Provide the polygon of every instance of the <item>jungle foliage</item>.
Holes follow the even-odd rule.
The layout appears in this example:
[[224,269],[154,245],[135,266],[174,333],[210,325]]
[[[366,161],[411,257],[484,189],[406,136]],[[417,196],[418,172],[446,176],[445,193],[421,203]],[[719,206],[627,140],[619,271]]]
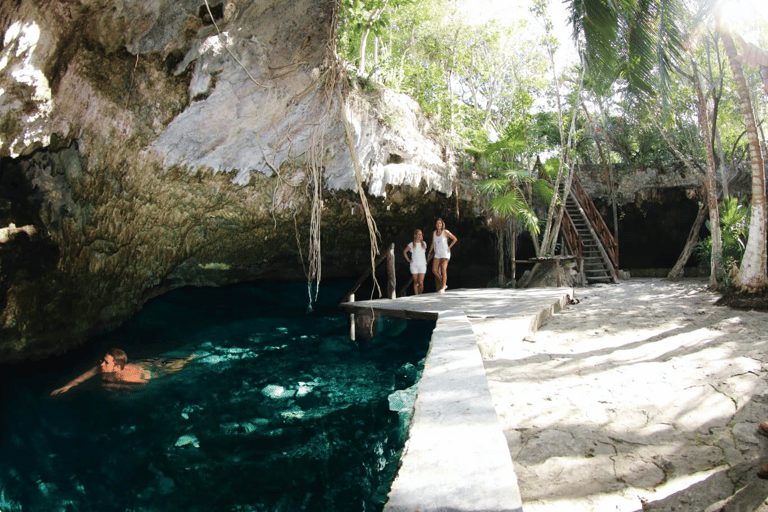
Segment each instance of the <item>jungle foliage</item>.
[[[726,217],[732,213],[732,201],[748,205],[750,193],[731,199],[734,179],[755,172],[755,142],[745,108],[743,88],[749,96],[757,125],[766,117],[768,104],[759,66],[737,56],[746,86],[740,86],[725,44],[735,34],[735,51],[743,53],[768,49],[768,22],[758,14],[725,2],[666,0],[607,3],[601,0],[567,1],[569,32],[554,31],[549,0],[537,0],[518,18],[477,19],[479,5],[456,0],[345,0],[338,36],[338,55],[357,76],[416,98],[435,129],[443,134],[467,164],[468,172],[462,175],[487,197],[489,215],[518,216],[531,234],[542,221],[531,216],[536,162],[556,158],[564,181],[576,164],[604,165],[608,182],[621,174],[652,167],[671,177],[686,168],[701,176],[703,189],[712,195],[711,209],[718,204],[716,196],[725,196]],[[579,55],[563,65],[562,50],[576,46]],[[729,26],[717,12],[744,15]],[[726,248],[715,258],[733,260],[739,256]],[[727,228],[722,234],[725,246],[733,242]],[[363,24],[363,10],[374,23]]]

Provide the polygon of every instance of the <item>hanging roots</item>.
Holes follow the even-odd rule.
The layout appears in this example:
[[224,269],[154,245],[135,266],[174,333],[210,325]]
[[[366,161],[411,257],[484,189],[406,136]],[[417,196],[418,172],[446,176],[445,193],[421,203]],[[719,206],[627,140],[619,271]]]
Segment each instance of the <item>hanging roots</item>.
[[[310,184],[312,197],[311,208],[309,252],[308,292],[310,303],[317,300],[321,278],[321,238],[322,196],[322,172],[321,161],[324,148],[322,143],[323,137],[316,141],[316,133],[313,131],[311,148],[309,152],[307,165],[311,178]],[[314,297],[312,293],[312,282],[316,283]]]
[[369,233],[370,247],[370,257],[374,284],[374,288],[381,296],[381,291],[375,273],[375,260],[379,252],[378,245],[378,241],[379,233],[369,207],[365,194],[361,166],[354,142],[352,131],[349,121],[348,110],[347,104],[344,100],[343,95],[339,88],[339,107],[346,134],[348,147],[349,147],[355,174],[357,188],[365,215]]
[[229,47],[223,39],[223,36],[218,26],[212,13],[209,5],[208,0],[204,0],[207,11],[216,30],[218,39],[227,52],[237,63],[245,72],[251,81],[259,87],[266,88],[264,82],[260,83],[253,77],[249,71],[243,64],[232,52]]

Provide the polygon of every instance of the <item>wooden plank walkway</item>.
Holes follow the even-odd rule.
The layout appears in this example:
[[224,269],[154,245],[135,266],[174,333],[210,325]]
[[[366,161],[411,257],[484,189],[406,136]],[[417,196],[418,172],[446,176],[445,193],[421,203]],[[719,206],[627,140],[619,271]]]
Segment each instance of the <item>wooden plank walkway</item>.
[[[432,512],[445,511],[522,512],[522,503],[510,454],[491,397],[482,359],[501,356],[538,328],[547,317],[566,303],[573,290],[569,288],[517,289],[462,289],[393,299],[368,300],[340,304],[350,314],[375,314],[387,317],[437,320],[420,382],[407,441],[400,461],[401,466],[390,490],[384,512]],[[503,318],[510,321],[509,338],[503,341],[502,346],[478,347],[470,318]]]

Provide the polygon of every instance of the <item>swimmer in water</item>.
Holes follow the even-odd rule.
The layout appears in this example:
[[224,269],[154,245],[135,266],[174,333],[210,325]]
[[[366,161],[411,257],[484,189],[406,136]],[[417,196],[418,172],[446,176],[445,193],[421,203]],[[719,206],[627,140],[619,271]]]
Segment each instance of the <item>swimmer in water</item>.
[[[147,367],[149,363],[141,362],[141,364],[129,364],[126,353],[122,349],[112,348],[106,354],[100,363],[74,379],[62,387],[52,391],[51,395],[63,394],[73,387],[95,376],[100,374],[103,383],[108,387],[131,387],[126,384],[145,384],[153,377],[153,373]],[[154,376],[166,375],[181,370],[186,363],[195,358],[194,354],[184,358],[167,358],[153,364],[159,369]]]

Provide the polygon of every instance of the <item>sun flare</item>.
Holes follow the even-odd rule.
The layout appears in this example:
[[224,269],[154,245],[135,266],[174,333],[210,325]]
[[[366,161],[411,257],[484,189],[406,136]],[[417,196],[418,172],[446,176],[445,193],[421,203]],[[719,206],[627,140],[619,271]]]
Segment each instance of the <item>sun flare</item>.
[[726,26],[746,39],[757,44],[764,43],[768,40],[768,3],[763,0],[721,0],[718,5],[722,21]]

